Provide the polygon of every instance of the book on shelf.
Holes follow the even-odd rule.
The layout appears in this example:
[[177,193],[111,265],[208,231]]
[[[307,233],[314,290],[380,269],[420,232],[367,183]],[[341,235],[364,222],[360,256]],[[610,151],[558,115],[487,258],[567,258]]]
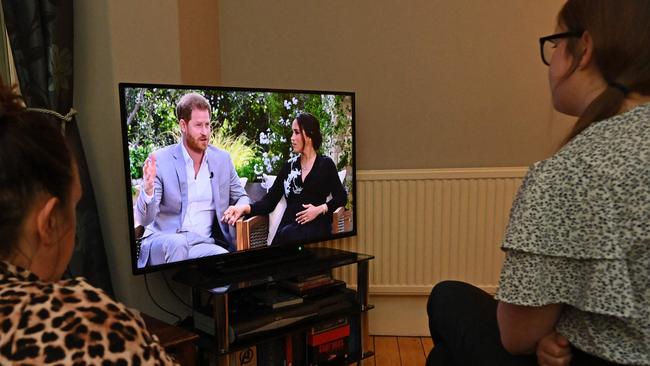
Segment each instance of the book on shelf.
[[292,291],[296,294],[300,296],[304,299],[307,299],[327,295],[336,291],[341,291],[347,288],[345,281],[339,280],[334,280],[330,283],[321,285],[321,286],[299,290],[295,290],[287,289],[288,291]]
[[286,292],[275,289],[269,289],[253,293],[254,298],[261,304],[269,307],[272,309],[278,309],[289,306],[301,304],[303,302],[303,298],[299,296]]
[[290,291],[301,296],[312,290],[334,285],[334,287],[338,286],[345,285],[344,281],[337,280],[333,278],[327,273],[325,274],[320,274],[302,278],[296,278],[288,280],[279,281],[278,285],[282,288]]
[[287,287],[295,289],[304,289],[316,287],[326,284],[328,284],[334,281],[334,279],[325,277],[308,281],[304,281],[300,282],[298,281],[288,280],[280,281],[280,284],[284,285]]
[[291,279],[292,281],[301,282],[307,282],[324,278],[331,278],[331,275],[329,271],[324,272],[308,274],[304,275],[300,275],[296,276]]
[[320,283],[327,283],[331,281],[332,277],[330,273],[326,272],[327,273],[322,273],[309,275],[305,276],[299,276],[286,280],[285,282],[291,283],[297,286],[303,287],[308,286],[306,287],[318,285]]
[[318,324],[311,328],[307,335],[307,348],[309,365],[315,366],[332,364],[333,363],[339,364],[344,362],[348,357],[348,339],[350,335],[350,326],[347,316],[342,316]]

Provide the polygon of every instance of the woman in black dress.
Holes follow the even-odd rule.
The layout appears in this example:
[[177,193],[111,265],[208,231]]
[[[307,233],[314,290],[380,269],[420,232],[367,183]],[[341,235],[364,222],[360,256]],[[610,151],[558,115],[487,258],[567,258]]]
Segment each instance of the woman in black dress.
[[[250,205],[231,206],[225,211],[223,220],[232,225],[244,214],[259,215],[269,214],[276,206],[283,195],[286,199],[287,206],[274,239],[272,245],[303,242],[327,238],[331,233],[331,224],[332,212],[347,203],[347,197],[346,192],[339,178],[335,164],[330,158],[317,153],[322,141],[319,122],[314,116],[308,113],[300,113],[292,123],[291,144],[293,151],[299,155],[288,160],[281,169],[272,187],[261,200]],[[331,193],[332,198],[329,202],[325,200]]]

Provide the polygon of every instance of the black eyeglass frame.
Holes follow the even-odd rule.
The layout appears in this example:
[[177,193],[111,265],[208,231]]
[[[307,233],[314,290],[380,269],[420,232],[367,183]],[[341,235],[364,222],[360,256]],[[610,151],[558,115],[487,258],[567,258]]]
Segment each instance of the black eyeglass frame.
[[575,37],[580,38],[585,31],[566,31],[568,32],[563,32],[539,38],[540,50],[540,54],[542,61],[545,65],[550,66],[550,62],[545,59],[544,52],[544,46],[545,42],[559,39]]

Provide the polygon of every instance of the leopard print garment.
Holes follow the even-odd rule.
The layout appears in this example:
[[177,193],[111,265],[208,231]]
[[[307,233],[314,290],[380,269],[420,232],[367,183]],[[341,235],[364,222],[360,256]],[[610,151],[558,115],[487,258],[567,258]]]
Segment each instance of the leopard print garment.
[[503,266],[496,298],[507,303],[531,306],[559,303],[566,305],[555,328],[576,347],[604,359],[621,364],[650,365],[650,103],[590,126],[551,158],[533,165],[524,180],[514,203],[502,247],[506,252],[506,259]]
[[51,283],[42,282],[31,272],[0,261],[0,365],[176,365],[174,361],[146,329],[143,320],[123,305],[112,300],[101,290],[94,288],[82,279],[65,280]]

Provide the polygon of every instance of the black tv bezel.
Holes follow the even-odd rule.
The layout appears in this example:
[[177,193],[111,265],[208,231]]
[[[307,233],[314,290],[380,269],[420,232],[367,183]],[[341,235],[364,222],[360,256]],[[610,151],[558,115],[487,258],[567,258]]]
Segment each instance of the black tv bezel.
[[[120,113],[120,125],[122,133],[122,143],[127,210],[129,241],[132,271],[132,275],[141,275],[181,267],[199,267],[203,269],[225,270],[230,271],[235,270],[238,265],[246,266],[253,260],[274,252],[293,252],[298,253],[302,252],[304,246],[327,242],[357,235],[357,214],[358,206],[356,168],[356,113],[355,92],[347,91],[316,90],[304,89],[284,89],[274,88],[218,86],[207,85],[166,84],[146,83],[118,82]],[[137,268],[135,230],[134,232],[133,201],[130,192],[131,182],[128,137],[126,122],[127,118],[125,100],[125,91],[128,88],[191,89],[248,92],[256,92],[345,95],[351,97],[352,165],[352,169],[353,225],[351,231],[331,235],[328,239],[307,241],[272,247],[254,248],[239,252],[235,252],[203,258],[189,259],[182,261],[141,268]]]

